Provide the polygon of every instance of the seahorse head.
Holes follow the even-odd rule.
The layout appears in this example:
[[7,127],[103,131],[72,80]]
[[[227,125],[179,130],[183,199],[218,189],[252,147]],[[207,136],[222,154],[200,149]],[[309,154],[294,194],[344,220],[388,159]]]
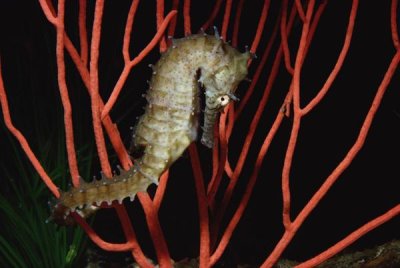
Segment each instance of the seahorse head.
[[203,130],[201,141],[204,145],[210,148],[213,146],[213,128],[220,112],[232,101],[237,101],[238,99],[234,94],[239,84],[247,75],[247,63],[250,56],[250,52],[241,53],[222,40],[215,38],[209,37],[213,39],[213,45],[212,52],[208,55],[206,67],[201,69],[201,76],[199,80],[203,85],[205,89],[205,104]]

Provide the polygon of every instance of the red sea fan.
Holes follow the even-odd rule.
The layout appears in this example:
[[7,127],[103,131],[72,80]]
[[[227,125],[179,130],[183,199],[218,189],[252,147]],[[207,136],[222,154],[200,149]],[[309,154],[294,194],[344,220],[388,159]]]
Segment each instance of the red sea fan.
[[[93,130],[100,167],[106,178],[113,177],[106,143],[110,144],[123,170],[129,170],[133,165],[118,128],[110,114],[118,105],[117,101],[129,80],[128,76],[158,47],[163,54],[172,43],[171,37],[182,37],[203,31],[211,32],[209,28],[215,24],[221,31],[221,38],[234,46],[249,44],[249,51],[258,57],[248,61],[250,83],[237,89],[240,101],[225,108],[214,131],[214,145],[211,156],[193,143],[188,148],[193,174],[198,211],[198,254],[200,267],[214,266],[228,250],[245,248],[233,236],[254,238],[242,242],[250,247],[257,259],[252,261],[264,267],[273,267],[285,251],[294,251],[296,235],[301,236],[301,228],[307,229],[307,218],[316,222],[314,228],[296,249],[311,248],[313,233],[319,223],[326,224],[324,217],[336,222],[319,233],[327,236],[338,229],[341,233],[317,249],[298,257],[304,261],[297,267],[314,267],[336,254],[375,228],[395,218],[400,212],[399,193],[390,186],[390,181],[377,182],[371,198],[361,198],[371,180],[381,180],[367,173],[351,174],[351,165],[357,165],[357,157],[368,142],[373,123],[380,124],[378,111],[391,83],[397,83],[395,74],[400,60],[400,51],[398,33],[398,1],[394,0],[373,10],[357,0],[340,4],[336,1],[247,1],[217,0],[212,8],[202,1],[156,1],[153,7],[146,1],[134,0],[119,11],[115,2],[100,0],[88,3],[84,0],[74,4],[60,0],[53,6],[52,1],[38,0],[44,15],[57,31],[54,39],[57,67],[57,80],[64,112],[65,140],[73,188],[81,187],[74,141],[73,116],[74,108],[71,104],[66,57],[71,59],[88,93]],[[165,188],[183,176],[188,181],[190,176],[173,174],[169,180],[167,171],[162,177],[153,197],[146,192],[138,193],[159,266],[170,267],[174,257],[170,250],[159,216],[161,204],[170,189]],[[115,202],[110,205],[117,212],[126,240],[122,243],[108,243],[77,213],[72,213],[73,218],[86,232],[93,242],[106,251],[129,251],[140,267],[152,267],[139,243],[125,206],[132,206]],[[60,191],[41,165],[23,134],[14,126],[9,110],[6,93],[7,85],[0,75],[0,98],[5,125],[16,138],[46,185],[56,198],[60,198]],[[101,66],[102,56],[112,52],[103,50],[112,42],[103,38],[117,27],[122,31],[120,60],[122,64],[112,89],[103,92]],[[344,213],[356,203],[362,203],[354,210],[358,212],[366,208],[370,214],[363,214],[355,224],[342,220],[354,216],[355,212]],[[386,44],[367,50],[362,47],[381,41],[372,34],[377,26],[385,36]],[[361,69],[350,67],[358,58],[362,58],[369,67],[370,73],[359,75]],[[385,137],[398,137],[400,132],[385,122]],[[398,138],[394,139],[384,138],[381,143],[399,149]],[[139,53],[133,53],[135,47],[146,36],[149,41]],[[392,162],[390,157],[371,153],[376,164],[382,158]],[[329,206],[324,203],[332,192],[338,196]],[[376,209],[377,200],[387,199],[389,204]],[[76,21],[77,33],[67,27],[71,21]],[[123,15],[126,25],[113,25]],[[351,121],[347,120],[349,113],[361,115]],[[272,223],[281,218],[278,226],[263,220],[266,215]],[[371,37],[358,44],[363,33]],[[257,211],[253,215],[246,218],[245,211]],[[185,219],[187,211],[178,211],[179,216]],[[354,181],[343,187],[339,184],[343,181]],[[155,24],[156,31],[151,31],[150,21]],[[366,82],[370,76],[375,76],[374,82]],[[254,219],[258,222],[246,223],[246,219]],[[65,12],[75,7],[77,12]],[[394,167],[390,172],[400,174]],[[396,113],[391,111],[392,118],[396,118]],[[339,194],[334,186],[343,190]],[[345,133],[351,137],[344,140]],[[375,63],[378,58],[384,63]],[[325,240],[317,235],[316,240]]]

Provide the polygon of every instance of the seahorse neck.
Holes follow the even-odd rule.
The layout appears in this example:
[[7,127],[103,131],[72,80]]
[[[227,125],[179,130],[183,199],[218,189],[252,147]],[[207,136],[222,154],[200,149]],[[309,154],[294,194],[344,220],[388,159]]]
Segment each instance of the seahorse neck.
[[213,48],[215,47],[216,43],[221,41],[213,37],[200,35],[195,35],[174,42],[174,43],[162,57],[155,67],[153,74],[165,76],[174,81],[181,82],[187,84],[192,83],[197,84],[196,76],[199,69],[212,68],[208,60]]

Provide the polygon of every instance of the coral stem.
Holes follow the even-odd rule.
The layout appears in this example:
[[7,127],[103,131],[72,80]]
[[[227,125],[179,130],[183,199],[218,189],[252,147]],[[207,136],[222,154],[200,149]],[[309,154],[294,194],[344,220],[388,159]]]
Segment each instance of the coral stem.
[[24,136],[14,125],[11,118],[6,94],[3,80],[1,66],[0,62],[0,99],[3,116],[5,124],[9,131],[13,134],[20,144],[23,150],[43,181],[57,199],[60,195],[60,193],[57,186],[53,183],[51,179],[44,169],[33,152],[26,139]]

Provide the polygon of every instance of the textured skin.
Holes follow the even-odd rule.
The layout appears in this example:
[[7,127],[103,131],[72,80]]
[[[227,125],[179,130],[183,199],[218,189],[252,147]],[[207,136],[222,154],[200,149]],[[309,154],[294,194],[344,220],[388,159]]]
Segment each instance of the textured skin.
[[140,154],[133,167],[127,171],[120,170],[120,174],[110,179],[106,178],[90,183],[82,182],[79,188],[72,188],[67,192],[63,193],[55,206],[54,215],[59,215],[60,209],[64,218],[72,211],[76,209],[89,208],[93,204],[99,205],[103,202],[110,203],[115,200],[121,202],[124,198],[130,197],[132,201],[138,191],[146,191],[149,185],[156,183],[163,172],[171,166],[182,154],[189,144],[197,139],[200,109],[199,98],[200,90],[199,83],[205,88],[205,105],[202,142],[205,146],[212,148],[213,142],[213,128],[219,113],[231,100],[235,98],[233,94],[240,81],[244,79],[247,74],[247,61],[250,55],[248,52],[242,54],[217,37],[202,34],[190,36],[182,39],[174,40],[173,44],[153,68],[153,74],[146,97],[148,102],[144,113],[139,120],[135,128],[131,146],[132,151]]

